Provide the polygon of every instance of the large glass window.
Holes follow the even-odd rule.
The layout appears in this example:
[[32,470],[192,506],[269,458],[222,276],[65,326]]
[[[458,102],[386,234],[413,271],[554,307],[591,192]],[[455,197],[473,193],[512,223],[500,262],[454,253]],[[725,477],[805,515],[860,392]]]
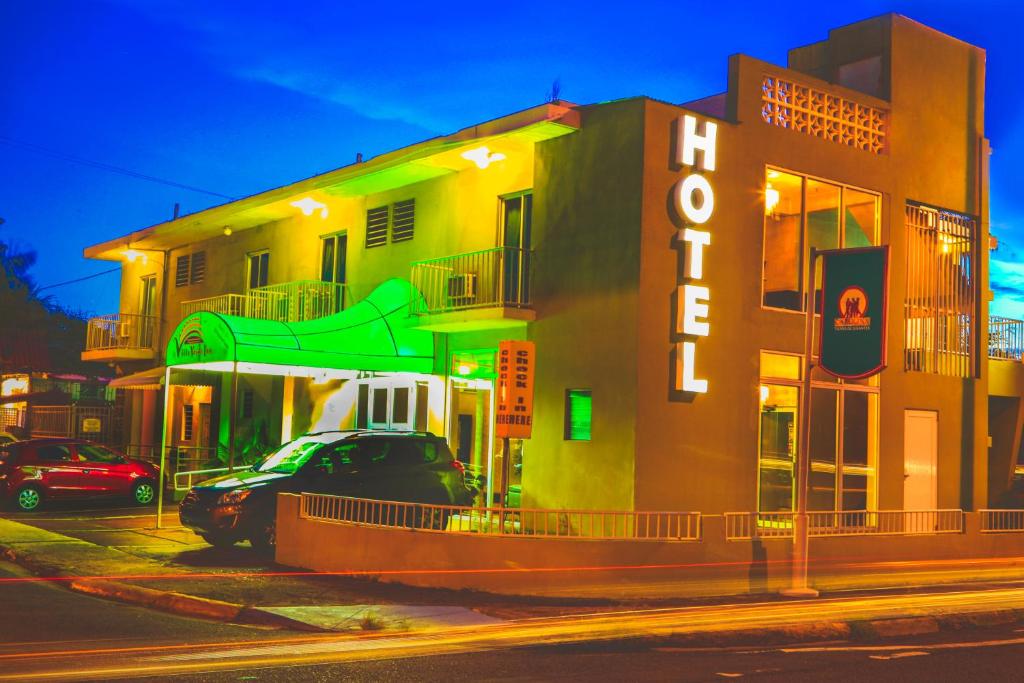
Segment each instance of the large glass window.
[[[808,262],[810,248],[829,249],[869,246],[877,243],[879,220],[879,198],[876,194],[834,183],[769,168],[765,180],[765,208],[762,303],[765,307],[796,311],[804,311],[804,264]],[[815,274],[816,292],[820,285],[820,261]]]
[[[878,390],[876,378],[851,382],[838,380],[815,369],[811,376],[810,459],[808,510],[871,510],[877,507],[876,484],[878,440]],[[802,361],[800,356],[761,351],[759,462],[759,492],[758,509],[763,512],[793,510],[795,506],[795,466],[797,458],[800,400],[800,372]]]

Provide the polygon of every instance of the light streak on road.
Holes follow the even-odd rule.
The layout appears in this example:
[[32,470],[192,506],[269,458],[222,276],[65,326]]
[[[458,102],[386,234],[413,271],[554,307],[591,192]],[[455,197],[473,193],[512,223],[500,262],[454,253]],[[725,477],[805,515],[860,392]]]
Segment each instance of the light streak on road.
[[[106,648],[56,651],[37,654],[31,659],[7,660],[0,680],[22,679],[29,675],[36,679],[88,679],[181,674],[272,667],[284,667],[376,659],[448,654],[533,645],[563,644],[635,637],[662,637],[854,620],[886,618],[896,615],[936,615],[1024,608],[1024,592],[1017,588],[923,594],[849,597],[832,599],[648,609],[540,618],[473,627],[441,628],[404,635],[383,634],[372,636],[337,635],[225,643],[190,644],[186,647],[136,648]],[[988,641],[992,645],[1024,643],[1023,638],[1003,641]],[[19,662],[22,670],[11,670]],[[866,649],[882,651],[878,646]]]

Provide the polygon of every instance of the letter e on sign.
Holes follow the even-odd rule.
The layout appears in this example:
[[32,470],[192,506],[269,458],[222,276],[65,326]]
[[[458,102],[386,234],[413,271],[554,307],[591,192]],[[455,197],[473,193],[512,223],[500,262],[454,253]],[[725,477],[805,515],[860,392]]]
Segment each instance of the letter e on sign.
[[535,348],[534,342],[524,341],[499,341],[496,393],[495,435],[500,438],[530,438],[532,434],[532,423],[534,399]]

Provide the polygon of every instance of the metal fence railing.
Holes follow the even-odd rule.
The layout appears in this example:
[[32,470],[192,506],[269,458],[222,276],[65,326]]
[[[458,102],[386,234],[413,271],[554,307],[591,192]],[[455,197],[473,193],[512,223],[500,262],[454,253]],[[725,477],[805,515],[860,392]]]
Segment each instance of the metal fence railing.
[[304,493],[301,498],[300,516],[304,518],[375,526],[394,527],[485,535],[507,535],[527,537],[549,537],[624,540],[700,541],[701,517],[699,512],[663,512],[584,510],[554,510],[507,508],[480,508],[383,501]]
[[989,316],[989,340],[988,349],[989,357],[995,359],[1013,360],[1020,361],[1024,352],[1024,321],[997,316]]
[[[964,511],[957,509],[941,510],[834,511],[808,511],[808,534],[815,537],[871,535],[904,535],[950,533],[962,533],[964,526]],[[727,540],[746,540],[756,538],[792,538],[795,512],[730,512],[725,514]]]
[[48,406],[32,405],[27,416],[29,430],[32,437],[63,437],[87,439],[108,445],[118,443],[121,432],[121,412],[114,406],[89,406],[67,405]]
[[301,280],[255,288],[243,294],[230,293],[181,303],[182,318],[199,311],[205,311],[229,315],[284,322],[296,322],[321,318],[340,311],[353,302],[345,284],[312,280]]
[[154,342],[154,335],[157,318],[153,316],[119,313],[91,318],[87,323],[86,351],[118,349],[152,349]]
[[1024,510],[1018,509],[983,509],[978,511],[980,516],[980,532],[985,533],[1018,532],[1024,532]]
[[411,283],[423,294],[426,310],[417,310],[416,313],[442,313],[448,311],[500,306],[526,309],[531,306],[530,290],[531,260],[532,252],[523,248],[498,247],[480,251],[414,262],[411,268]]

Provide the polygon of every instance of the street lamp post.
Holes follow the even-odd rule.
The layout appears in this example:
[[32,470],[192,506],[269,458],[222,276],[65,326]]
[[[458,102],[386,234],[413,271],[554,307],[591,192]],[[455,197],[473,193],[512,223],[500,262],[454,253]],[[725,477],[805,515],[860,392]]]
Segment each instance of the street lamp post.
[[794,517],[791,586],[779,592],[787,597],[817,597],[820,592],[808,586],[808,553],[809,531],[807,505],[810,463],[809,453],[811,400],[811,380],[813,344],[813,327],[815,311],[815,269],[818,253],[812,246],[805,281],[806,303],[804,357],[801,396],[802,408],[800,415],[799,436],[796,469],[797,478],[795,494],[796,498],[796,513]]

